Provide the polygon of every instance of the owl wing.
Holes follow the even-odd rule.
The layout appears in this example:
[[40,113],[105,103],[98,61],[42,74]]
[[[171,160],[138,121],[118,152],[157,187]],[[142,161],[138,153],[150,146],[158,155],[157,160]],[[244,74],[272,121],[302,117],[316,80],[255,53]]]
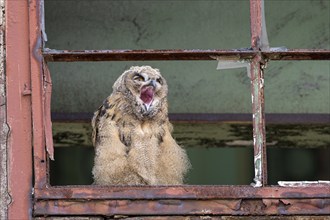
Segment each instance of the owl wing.
[[101,116],[100,115],[100,111],[102,110],[103,106],[102,104],[98,109],[98,110],[94,112],[94,115],[91,122],[92,128],[92,143],[95,148],[96,144],[95,146],[96,143],[96,141],[98,134],[98,129]]
[[114,107],[118,98],[116,95],[112,95],[105,99],[103,103],[94,114],[94,115],[91,122],[92,128],[92,143],[95,148],[99,138],[99,131],[103,124],[106,120],[113,120],[114,118],[115,112]]
[[92,121],[93,133],[92,137],[95,148],[95,155],[94,166],[92,171],[95,184],[104,185],[117,185],[130,183],[135,184],[141,183],[140,178],[136,175],[129,175],[128,163],[126,153],[126,146],[121,142],[118,127],[116,120],[117,117],[121,117],[121,115],[117,108],[122,101],[123,97],[119,95],[112,95],[107,98],[94,114]]

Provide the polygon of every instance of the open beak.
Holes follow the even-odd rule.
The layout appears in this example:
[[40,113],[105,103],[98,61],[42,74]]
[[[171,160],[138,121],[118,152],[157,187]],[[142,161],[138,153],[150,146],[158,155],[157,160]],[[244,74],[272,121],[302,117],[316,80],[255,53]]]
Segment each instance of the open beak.
[[153,101],[155,93],[156,82],[155,80],[151,80],[150,83],[142,87],[140,95],[140,99],[142,100],[145,107],[148,112]]

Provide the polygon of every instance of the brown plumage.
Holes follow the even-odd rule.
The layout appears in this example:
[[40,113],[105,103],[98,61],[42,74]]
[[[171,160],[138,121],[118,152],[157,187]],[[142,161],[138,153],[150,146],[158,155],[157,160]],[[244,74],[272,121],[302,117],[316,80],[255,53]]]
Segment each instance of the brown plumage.
[[168,89],[166,81],[161,75],[158,69],[154,69],[149,66],[134,66],[122,74],[113,85],[113,93],[104,101],[102,106],[95,112],[92,120],[93,134],[93,143],[95,147],[95,157],[93,171],[94,180],[95,184],[106,185],[155,185],[182,184],[185,175],[190,165],[186,153],[175,141],[171,135],[172,127],[168,119],[167,93]]

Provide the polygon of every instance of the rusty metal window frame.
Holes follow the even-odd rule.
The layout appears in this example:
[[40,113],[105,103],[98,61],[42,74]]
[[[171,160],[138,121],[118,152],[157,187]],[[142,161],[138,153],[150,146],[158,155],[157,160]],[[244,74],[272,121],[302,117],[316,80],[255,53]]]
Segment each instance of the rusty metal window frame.
[[[34,216],[108,216],[123,215],[142,216],[169,215],[173,216],[190,215],[330,215],[330,188],[328,184],[319,184],[293,187],[267,186],[267,169],[266,154],[263,73],[263,67],[269,60],[330,60],[330,50],[317,50],[303,49],[283,51],[264,51],[260,48],[262,9],[262,0],[250,0],[251,50],[242,51],[232,50],[98,50],[84,51],[50,50],[43,48],[44,41],[43,28],[44,17],[43,0],[30,0],[29,5],[30,45],[31,54],[32,105],[34,177]],[[195,186],[191,185],[171,186],[59,186],[50,186],[48,179],[48,161],[53,153],[50,114],[50,104],[51,87],[50,74],[47,67],[47,62],[99,61],[160,60],[215,60],[214,56],[223,60],[250,60],[251,80],[251,90],[253,106],[253,133],[256,176],[255,177],[256,187],[250,186]]]

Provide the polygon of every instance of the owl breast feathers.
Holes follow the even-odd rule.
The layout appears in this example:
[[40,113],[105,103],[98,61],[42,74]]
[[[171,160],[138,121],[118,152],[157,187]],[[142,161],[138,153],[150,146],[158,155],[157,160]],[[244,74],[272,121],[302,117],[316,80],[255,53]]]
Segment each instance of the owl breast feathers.
[[185,175],[190,166],[188,158],[185,151],[176,143],[171,134],[172,128],[168,118],[167,94],[168,90],[166,81],[161,75],[158,69],[154,69],[149,66],[134,66],[122,74],[116,81],[113,86],[113,93],[108,97],[94,114],[92,121],[93,133],[93,143],[95,147],[95,157],[93,171],[93,175],[95,184],[104,185],[155,185],[182,184]]

